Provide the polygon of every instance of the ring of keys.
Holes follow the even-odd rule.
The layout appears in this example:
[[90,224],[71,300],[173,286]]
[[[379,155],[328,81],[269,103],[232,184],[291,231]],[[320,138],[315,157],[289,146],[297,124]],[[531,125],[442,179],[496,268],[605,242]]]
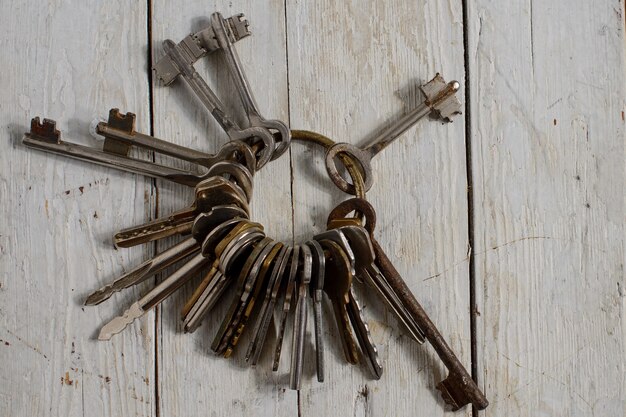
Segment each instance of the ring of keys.
[[[26,146],[177,183],[194,188],[194,199],[187,207],[153,221],[120,231],[113,236],[116,246],[125,248],[177,235],[183,236],[183,240],[134,268],[111,283],[93,292],[85,301],[86,306],[105,302],[114,293],[138,284],[174,265],[177,269],[101,329],[98,339],[108,340],[191,280],[199,278],[199,284],[182,309],[184,332],[194,332],[221,298],[233,293],[228,310],[215,332],[210,348],[217,354],[229,358],[237,348],[245,349],[245,361],[255,366],[269,341],[266,334],[272,321],[279,328],[271,350],[273,357],[273,370],[277,371],[285,343],[290,357],[290,389],[301,389],[304,358],[316,361],[317,381],[324,382],[324,326],[337,326],[346,361],[351,364],[364,362],[373,378],[381,379],[383,368],[355,290],[360,286],[371,287],[378,298],[399,321],[407,335],[420,345],[428,340],[448,370],[448,376],[437,385],[445,401],[455,410],[469,404],[481,409],[487,407],[488,401],[416,299],[375,238],[376,212],[364,195],[374,182],[369,160],[424,117],[448,121],[460,112],[461,104],[456,96],[460,86],[457,81],[447,82],[438,74],[421,88],[423,99],[420,105],[380,134],[372,144],[362,149],[348,143],[337,143],[315,132],[291,130],[282,121],[262,118],[236,51],[235,43],[250,35],[248,20],[241,14],[226,18],[214,12],[208,26],[177,43],[167,39],[163,43],[165,54],[153,69],[163,85],[172,85],[180,78],[225,131],[230,141],[214,154],[207,154],[135,131],[135,115],[112,109],[107,122],[99,122],[96,131],[105,138],[101,150],[64,141],[53,120],[34,118],[22,141]],[[330,178],[344,192],[355,195],[330,211],[326,231],[296,245],[277,241],[266,235],[263,225],[249,219],[254,173],[289,149],[291,139],[312,143],[326,148],[325,165]],[[194,68],[195,61],[214,51],[221,54],[233,79],[248,120],[247,127],[236,123],[222,102]],[[129,157],[132,147],[142,148],[188,162],[193,167],[187,170]],[[306,327],[310,314],[314,324],[315,352],[306,352]],[[325,301],[331,304],[335,323],[322,323],[322,305]],[[248,346],[241,347],[240,338],[245,331],[250,334]],[[288,324],[292,322],[291,341],[284,342]]]

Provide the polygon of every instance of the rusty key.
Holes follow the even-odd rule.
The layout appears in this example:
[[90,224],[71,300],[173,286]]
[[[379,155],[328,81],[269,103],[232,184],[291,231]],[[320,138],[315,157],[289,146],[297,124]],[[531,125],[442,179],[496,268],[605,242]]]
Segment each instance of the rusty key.
[[441,391],[443,398],[455,411],[470,403],[480,410],[485,409],[489,404],[487,399],[476,383],[461,363],[413,294],[401,276],[373,236],[376,220],[376,214],[372,205],[364,199],[353,198],[339,204],[329,215],[328,220],[329,227],[336,227],[351,211],[358,211],[364,215],[366,222],[364,226],[369,232],[376,257],[376,264],[387,279],[390,285],[411,316],[423,331],[426,338],[431,344],[449,372],[447,378],[437,384],[437,388]]

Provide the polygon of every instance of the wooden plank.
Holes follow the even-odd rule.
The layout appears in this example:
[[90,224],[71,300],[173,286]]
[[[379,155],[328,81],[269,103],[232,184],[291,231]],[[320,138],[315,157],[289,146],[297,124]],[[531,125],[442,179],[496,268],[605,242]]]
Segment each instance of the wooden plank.
[[[317,130],[338,140],[362,145],[388,124],[416,106],[421,98],[417,87],[440,72],[449,78],[464,79],[462,10],[459,2],[405,2],[395,1],[301,2],[289,1],[287,6],[291,124],[293,128]],[[425,121],[412,129],[374,160],[375,183],[368,197],[378,211],[378,239],[461,359],[468,367],[470,355],[467,209],[463,116],[450,125]],[[418,345],[407,338],[396,319],[384,308],[380,300],[360,288],[365,312],[384,367],[383,378],[377,382],[371,379],[365,366],[350,367],[345,362],[329,305],[325,317],[327,352],[326,383],[315,382],[313,358],[308,365],[300,398],[301,415],[444,415],[444,404],[434,386],[445,377],[444,369],[431,348]],[[302,241],[323,230],[330,209],[346,198],[327,178],[321,149],[295,144],[293,149],[295,234],[297,241]],[[309,338],[308,353],[312,359],[314,342]],[[466,408],[460,415],[470,415],[472,410]]]
[[[261,416],[292,416],[297,414],[296,394],[287,390],[284,377],[271,373],[271,360],[267,354],[255,369],[249,368],[243,358],[248,339],[244,336],[234,357],[228,360],[214,356],[210,349],[211,341],[225,314],[230,297],[220,304],[195,333],[184,335],[180,318],[181,308],[194,288],[190,284],[162,305],[159,332],[159,394],[161,415],[201,416],[210,411],[216,415],[251,414]],[[226,17],[243,12],[249,18],[253,35],[239,42],[236,46],[261,110],[265,116],[287,121],[287,70],[285,58],[284,4],[278,1],[266,3],[250,1],[234,6],[227,1],[210,2],[185,2],[182,14],[180,2],[153,1],[153,44],[155,61],[162,55],[161,41],[168,38],[178,42],[189,33],[205,26],[212,12],[219,11]],[[186,87],[180,82],[175,82],[170,88],[155,84],[154,98],[155,134],[166,139],[212,153],[228,140],[224,132]],[[255,189],[252,204],[252,218],[264,224],[269,235],[279,240],[291,242],[292,230],[289,156],[286,154],[255,175]],[[240,122],[246,123],[238,96],[220,51],[204,59],[195,66]],[[179,208],[191,201],[191,190],[168,184],[159,184],[159,199],[160,213],[164,214]]]
[[139,292],[129,291],[98,307],[82,307],[85,295],[138,262],[147,254],[142,248],[116,251],[111,240],[112,232],[129,223],[143,221],[150,206],[150,185],[143,178],[27,149],[21,143],[22,134],[29,128],[30,118],[37,115],[59,120],[58,126],[69,140],[94,145],[99,143],[89,136],[90,122],[107,115],[110,106],[138,112],[138,127],[148,129],[148,84],[145,70],[146,4],[128,1],[114,2],[101,1],[91,2],[69,1],[61,4],[29,2],[18,5],[5,2],[0,7],[1,46],[5,52],[5,71],[0,80],[0,124],[8,128],[8,138],[0,158],[0,270],[0,415],[12,416],[153,415],[155,410],[153,373],[154,369],[153,319],[148,317],[107,344],[96,340],[98,326],[118,313]]
[[469,4],[469,19],[473,177],[475,225],[475,270],[478,304],[478,349],[480,377],[492,402],[485,415],[550,416],[624,415],[624,298],[624,99],[625,95],[624,2],[596,1],[501,3],[481,0]]

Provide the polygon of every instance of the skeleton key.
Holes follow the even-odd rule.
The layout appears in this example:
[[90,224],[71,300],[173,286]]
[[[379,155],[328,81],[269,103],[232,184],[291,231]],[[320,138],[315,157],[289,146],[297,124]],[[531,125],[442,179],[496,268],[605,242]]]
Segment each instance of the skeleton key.
[[403,279],[373,236],[374,229],[376,222],[374,208],[364,199],[354,198],[343,202],[329,213],[329,223],[344,216],[354,210],[364,213],[366,217],[365,227],[369,233],[376,257],[376,264],[388,281],[391,287],[401,301],[412,318],[423,331],[426,338],[433,347],[441,360],[449,371],[448,377],[436,385],[442,394],[443,399],[456,410],[470,403],[480,410],[485,409],[489,404],[487,399],[478,386],[456,356],[427,314],[416,299]]
[[243,312],[243,316],[239,321],[235,334],[231,339],[230,345],[227,349],[226,353],[229,357],[234,348],[237,344],[251,315],[262,288],[265,286],[270,268],[273,264],[278,254],[284,246],[281,242],[273,242],[271,250],[262,262],[255,285],[255,286],[247,305]]
[[232,327],[237,315],[239,306],[241,305],[241,299],[248,296],[247,295],[251,289],[251,285],[247,279],[252,274],[254,279],[258,270],[253,271],[253,267],[257,265],[255,261],[263,254],[267,255],[269,249],[265,252],[268,245],[272,243],[272,239],[267,237],[262,239],[259,243],[255,245],[251,253],[247,258],[239,276],[236,286],[237,291],[229,309],[221,324],[220,328],[214,338],[211,348],[216,354],[221,354],[226,350],[228,339],[232,334]]
[[120,247],[129,247],[178,234],[187,234],[191,233],[195,219],[200,213],[209,211],[215,206],[229,204],[234,204],[242,208],[245,212],[249,214],[249,207],[244,195],[234,184],[221,177],[212,177],[203,181],[196,186],[195,198],[191,205],[166,217],[152,221],[142,225],[122,230],[114,235],[115,246]]
[[171,84],[179,75],[192,90],[201,102],[213,116],[227,134],[231,140],[240,140],[257,137],[261,139],[265,146],[257,162],[258,170],[270,160],[275,148],[275,140],[270,131],[264,128],[252,127],[242,129],[226,114],[225,106],[195,69],[193,65],[196,59],[185,49],[168,39],[162,42],[166,55],[155,66],[156,76],[166,85]]
[[347,309],[350,320],[362,352],[366,360],[367,365],[375,379],[381,379],[383,369],[379,359],[377,349],[372,339],[368,325],[362,315],[362,311],[352,288],[349,292],[349,302],[347,306]]
[[[222,51],[238,91],[241,97],[247,117],[251,126],[265,128],[271,131],[278,131],[276,136],[278,143],[272,157],[273,160],[280,156],[288,149],[291,137],[289,129],[282,121],[276,120],[268,120],[261,116],[255,99],[251,91],[250,85],[243,68],[230,34],[232,28],[219,12],[211,14],[211,26],[217,43]],[[248,23],[243,14],[237,16],[239,26],[244,25],[247,29]]]
[[[22,141],[25,146],[32,148],[66,156],[76,159],[151,177],[158,178],[193,187],[206,178],[205,174],[162,165],[148,161],[130,157],[126,154],[117,153],[126,149],[125,147],[115,146],[109,146],[106,151],[82,145],[61,140],[61,134],[56,128],[56,121],[49,119],[45,119],[41,123],[39,117],[31,119],[31,131],[24,134]],[[203,167],[222,160],[231,159],[240,154],[245,158],[246,166],[256,167],[256,160],[250,147],[241,141],[232,141],[222,146],[216,155],[202,154],[202,163],[196,162]],[[171,154],[170,149],[173,145],[155,138],[148,140],[137,139],[132,145],[166,154]],[[194,153],[198,152],[187,148],[178,147],[176,151],[182,153],[181,149]],[[178,154],[176,156],[182,159],[187,159]]]
[[131,305],[122,315],[115,318],[102,327],[98,337],[99,340],[108,340],[115,334],[119,333],[135,320],[157,305],[168,297],[185,283],[195,276],[209,261],[200,254],[197,254],[189,261],[150,291],[139,300]]
[[274,355],[274,358],[272,370],[276,371],[278,370],[286,324],[287,315],[291,308],[291,301],[293,296],[295,284],[295,280],[299,264],[300,250],[300,246],[296,246],[293,247],[291,255],[291,260],[289,274],[287,279],[282,309],[280,312],[279,327]]
[[316,354],[317,376],[318,382],[324,382],[324,351],[322,313],[322,296],[324,284],[325,266],[325,255],[322,247],[317,241],[312,240],[307,243],[311,250],[313,258],[313,265],[311,285],[311,291],[313,299]]
[[192,238],[188,238],[153,257],[127,273],[123,275],[111,283],[106,285],[89,295],[85,301],[85,305],[97,305],[111,297],[112,294],[121,290],[137,284],[158,273],[182,259],[196,253],[200,250],[198,243]]
[[250,361],[254,367],[258,362],[261,352],[274,311],[274,307],[286,268],[293,250],[291,247],[285,246],[279,255],[271,275],[270,280],[267,285],[267,289],[265,293],[265,299],[261,306],[261,310],[258,317],[255,331],[246,354],[246,361]]
[[360,356],[350,326],[350,321],[348,312],[349,296],[353,275],[351,270],[350,261],[346,254],[340,245],[333,241],[327,240],[320,240],[320,245],[330,253],[326,260],[326,267],[324,285],[324,290],[333,305],[333,309],[343,348],[347,361],[352,364],[358,364]]
[[399,321],[404,324],[409,331],[410,336],[420,344],[425,341],[422,329],[417,325],[389,285],[386,279],[375,264],[375,253],[369,236],[366,230],[359,226],[351,226],[347,225],[339,228],[346,237],[351,247],[355,253],[355,257],[357,261],[357,275],[363,277],[362,281],[367,283],[377,290],[389,308],[396,316]]
[[313,257],[309,246],[305,244],[300,247],[302,258],[302,267],[297,285],[297,296],[294,325],[294,329],[292,337],[291,365],[290,370],[290,388],[293,390],[299,390],[301,385],[302,373],[305,352],[304,349],[304,344],[307,325],[307,307],[308,289],[311,281]]
[[346,193],[355,194],[354,186],[346,181],[339,172],[335,164],[335,157],[340,153],[348,154],[361,165],[366,192],[370,189],[373,182],[371,160],[381,151],[421,119],[430,114],[436,115],[443,120],[448,121],[455,114],[460,112],[461,105],[455,94],[461,86],[456,80],[447,84],[438,73],[431,81],[421,87],[425,100],[415,109],[384,130],[370,145],[363,149],[347,143],[338,143],[328,149],[325,159],[326,168],[329,176],[336,186]]

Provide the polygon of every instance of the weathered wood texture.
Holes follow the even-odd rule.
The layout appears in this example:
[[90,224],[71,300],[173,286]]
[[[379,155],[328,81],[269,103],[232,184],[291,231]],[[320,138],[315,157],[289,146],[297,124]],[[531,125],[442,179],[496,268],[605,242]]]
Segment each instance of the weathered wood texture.
[[58,120],[66,138],[82,143],[97,144],[88,132],[93,120],[108,115],[108,108],[117,106],[137,112],[139,128],[149,129],[148,87],[144,54],[147,36],[145,4],[130,1],[110,2],[104,1],[74,3],[2,2],[0,9],[0,42],[3,52],[4,71],[0,81],[0,122],[4,131],[0,156],[0,379],[0,416],[153,415],[155,411],[154,390],[154,323],[151,315],[109,343],[95,341],[99,324],[117,314],[120,308],[139,295],[139,291],[131,290],[98,307],[82,307],[84,295],[138,262],[148,253],[141,249],[115,251],[111,232],[127,224],[144,220],[151,205],[150,184],[143,178],[27,149],[21,143],[22,134],[28,129],[30,118],[37,115]]
[[474,193],[475,271],[478,303],[477,334],[480,377],[492,402],[485,415],[624,416],[624,219],[624,138],[625,73],[624,68],[624,2],[607,1],[531,2],[523,3],[480,1],[471,3],[469,34],[473,186]]
[[[350,415],[375,416],[444,415],[443,403],[433,386],[447,375],[431,348],[409,341],[392,315],[369,293],[359,290],[385,370],[381,381],[370,380],[366,367],[345,365],[330,308],[325,311],[327,355],[326,383],[316,383],[313,360],[306,365],[303,391],[287,390],[289,353],[286,349],[279,373],[270,372],[275,329],[270,329],[264,360],[254,370],[246,366],[240,351],[229,361],[212,356],[209,346],[228,304],[223,302],[196,333],[184,336],[178,314],[191,291],[191,284],[109,342],[96,342],[97,326],[123,310],[152,284],[129,290],[96,307],[82,308],[84,295],[150,255],[154,247],[115,250],[110,239],[114,231],[175,210],[192,199],[189,189],[26,149],[19,142],[31,116],[56,118],[67,139],[97,145],[88,132],[90,123],[115,107],[138,114],[138,129],[199,150],[214,151],[228,138],[180,81],[167,88],[151,81],[148,69],[162,54],[161,42],[168,38],[177,41],[206,24],[213,10],[227,15],[246,12],[254,34],[236,45],[264,115],[290,121],[292,128],[317,130],[338,140],[363,145],[377,132],[418,103],[417,86],[437,73],[469,83],[469,111],[449,125],[424,121],[384,151],[374,162],[375,183],[368,197],[378,210],[378,240],[468,368],[472,343],[476,343],[478,377],[492,404],[483,415],[618,416],[624,412],[624,250],[625,106],[624,7],[621,2],[468,2],[465,23],[461,2],[292,1],[114,2],[0,5],[0,44],[5,52],[6,72],[0,79],[0,122],[5,128],[5,150],[0,153],[0,399],[0,416],[148,415],[176,416],[233,415],[276,416]],[[346,197],[325,177],[321,150],[295,142],[291,151],[256,174],[252,218],[263,223],[269,235],[287,242],[301,242],[323,229],[329,209]],[[243,120],[234,86],[218,52],[196,65],[238,119]],[[476,291],[476,333],[471,334],[470,289],[473,281]],[[466,168],[469,156],[473,198],[468,205]],[[306,349],[313,358],[312,320]],[[159,243],[158,251],[175,241]],[[454,415],[472,415],[467,409]]]

